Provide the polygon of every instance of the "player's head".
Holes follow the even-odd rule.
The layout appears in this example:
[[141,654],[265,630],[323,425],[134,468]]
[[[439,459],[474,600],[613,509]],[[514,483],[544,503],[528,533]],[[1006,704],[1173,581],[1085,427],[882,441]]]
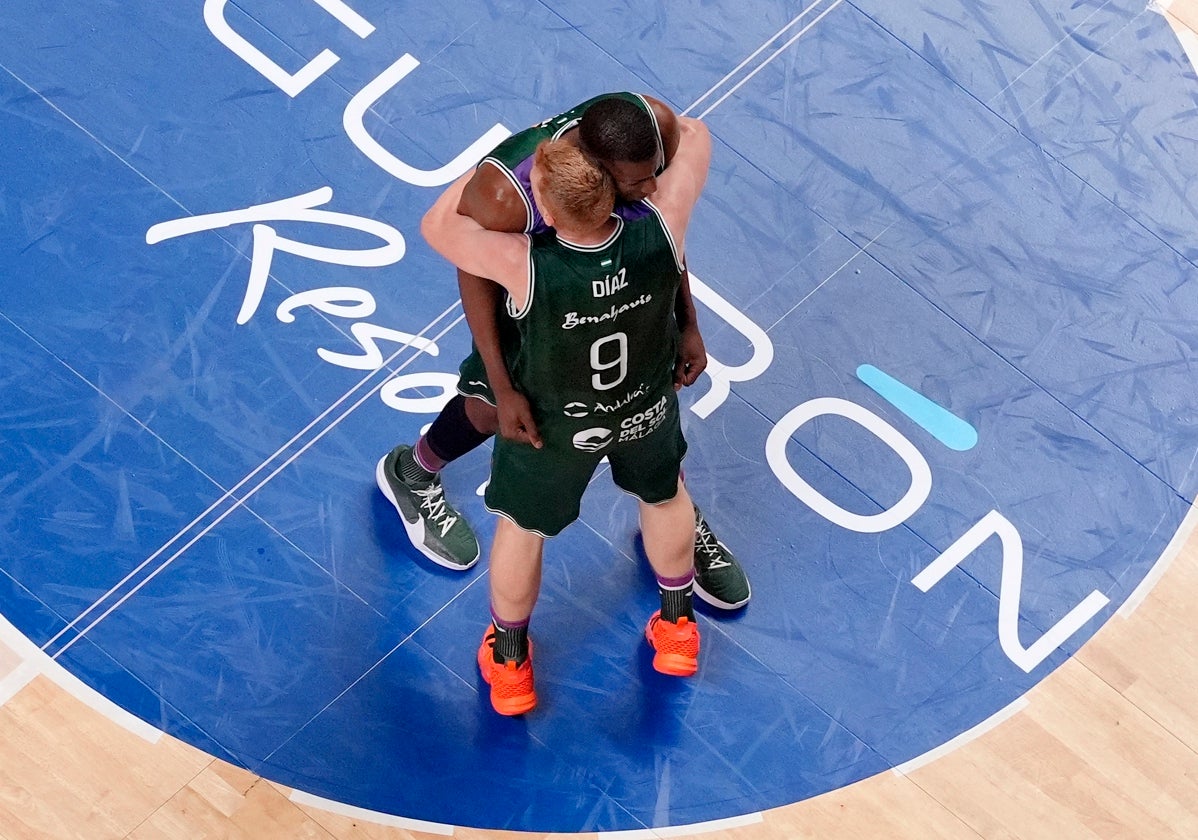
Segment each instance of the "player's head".
[[600,228],[612,214],[616,195],[614,182],[610,174],[591,160],[581,149],[571,143],[559,140],[545,140],[537,147],[534,156],[531,178],[534,195],[546,221],[556,228],[584,232]]
[[580,122],[578,138],[583,149],[602,164],[615,180],[618,194],[623,200],[633,201],[650,196],[656,191],[656,174],[660,153],[654,121],[646,111],[632,102],[618,97],[605,97],[586,108]]

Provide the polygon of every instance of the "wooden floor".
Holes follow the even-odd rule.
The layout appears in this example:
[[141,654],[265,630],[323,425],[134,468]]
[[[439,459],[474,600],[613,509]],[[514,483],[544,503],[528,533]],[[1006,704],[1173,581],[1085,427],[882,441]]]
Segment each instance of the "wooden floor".
[[[1167,562],[1164,573],[1135,609],[1124,608],[1074,657],[1030,692],[1008,718],[926,764],[888,772],[833,793],[765,813],[759,822],[702,833],[663,831],[645,836],[700,836],[714,840],[773,840],[859,838],[931,840],[935,838],[1057,840],[1193,840],[1198,837],[1198,596],[1198,537],[1190,536]],[[40,671],[36,652],[11,638],[0,646],[0,832],[2,840],[122,838],[176,840],[197,838],[430,840],[438,835],[389,826],[293,801],[290,790],[224,763],[165,735],[155,740],[145,726],[124,726],[76,698],[63,675]],[[1198,58],[1198,0],[1161,4],[1192,59]],[[539,835],[457,829],[453,836],[467,840],[586,835]]]

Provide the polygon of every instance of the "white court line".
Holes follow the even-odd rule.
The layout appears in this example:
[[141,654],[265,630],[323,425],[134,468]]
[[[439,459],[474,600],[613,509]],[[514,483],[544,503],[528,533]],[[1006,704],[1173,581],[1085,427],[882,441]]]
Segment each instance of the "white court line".
[[31,658],[22,658],[17,666],[0,680],[0,707],[5,704],[41,673],[41,667]]
[[127,711],[111,700],[87,685],[49,657],[4,617],[0,614],[0,642],[10,648],[21,660],[20,664],[0,681],[0,706],[6,703],[37,676],[44,675],[68,693],[103,716],[151,743],[158,743],[164,732]]
[[[1104,55],[1105,47],[1121,36],[1123,32],[1137,22],[1148,10],[1146,9],[1130,18],[1121,26],[1095,50],[1091,50],[1077,64],[1073,66],[1056,81],[1048,85],[1043,93],[1021,110],[1011,116],[1010,120],[1000,114],[993,112],[1006,124],[1017,131],[1019,131],[1013,122],[1023,117],[1028,111],[1053,94],[1060,85],[1067,79],[1076,74],[1078,70],[1096,56]],[[1046,155],[1053,161],[1079,180],[1082,184],[1110,203],[1114,203],[1111,199],[1103,194],[1059,159],[1051,154],[1038,143],[1031,141],[1035,147]],[[1038,64],[1061,44],[1072,39],[1077,32],[1076,27],[1070,31],[1068,36],[1059,41],[1034,62],[1032,66]],[[1107,2],[1102,8],[1111,3]],[[1135,219],[1125,212],[1128,217]],[[986,105],[990,105],[989,100]],[[1161,240],[1163,244],[1168,245]]]
[[298,804],[319,808],[328,812],[381,825],[443,836],[453,836],[455,826],[396,816],[352,806],[333,800],[326,799],[294,789],[290,796],[290,800]]
[[[911,196],[920,194],[921,190],[929,194],[939,189],[945,185],[950,178],[968,163],[980,160],[981,156],[999,143],[1001,138],[997,136],[983,144],[977,151],[972,153],[968,159],[959,162],[952,166],[937,180],[929,186],[921,186],[916,188],[906,195]],[[798,302],[788,310],[786,314],[790,314],[807,300],[833,277],[845,268],[850,263],[860,255],[868,252],[869,248],[903,219],[896,218],[866,244],[858,248],[857,252],[852,255],[846,262],[836,269]],[[1059,85],[1065,79],[1072,75],[1084,64],[1092,58],[1095,52],[1092,52],[1075,65],[1059,80],[1040,96],[1035,99],[1026,107],[1015,115],[1014,119],[1017,119],[1050,95],[1055,87]],[[1022,371],[1007,359],[996,352],[992,350],[992,352],[1006,363],[1013,369],[1038,387],[1047,394],[1052,395],[1037,382]],[[1137,15],[1126,23],[1101,45],[1104,47],[1117,37],[1140,16]],[[1066,39],[1062,39],[1036,60],[1035,64],[1041,61]],[[1071,170],[1058,160],[1050,155],[1049,157],[1068,172],[1074,174]],[[1012,123],[1000,115],[994,114],[1005,124],[1014,129]],[[1075,175],[1087,188],[1094,189],[1086,181]],[[1070,413],[1076,415],[1074,411],[1062,403],[1061,405]],[[779,323],[783,319],[779,318],[771,327],[767,328],[767,332]],[[964,326],[959,324],[956,320],[951,318],[947,313],[943,313],[948,317],[964,329]],[[928,302],[933,303],[921,293],[919,296]],[[1078,417],[1088,426],[1093,427],[1082,418]],[[889,272],[890,268],[883,263],[883,267]],[[990,103],[985,103],[988,109]],[[1099,196],[1105,198],[1100,192]],[[1040,148],[1037,144],[1035,148]],[[743,82],[748,80],[747,77]],[[826,10],[831,12],[831,9]],[[799,35],[803,34],[800,31]]]
[[[92,612],[100,607],[103,602],[170,547],[175,542],[255,476],[269,465],[272,460],[280,454],[373,377],[378,372],[373,370],[370,374],[318,416],[262,463],[226,492],[204,511],[134,569],[89,607],[77,616],[43,645],[43,650],[48,648]],[[240,500],[182,548],[176,552],[112,607],[107,610],[65,646],[53,655],[56,659],[76,640],[84,635],[118,606],[176,559],[182,553],[230,513],[240,507],[244,500]],[[771,62],[844,0],[834,0],[831,6],[820,14],[779,48],[775,50],[755,69],[703,112],[704,117],[764,67]],[[801,12],[784,27],[768,39],[737,67],[696,100],[696,104],[708,96],[723,83],[807,14],[818,6],[818,2]],[[41,98],[52,108],[90,137],[99,145],[152,185],[170,197],[167,193],[125,161],[114,151],[76,122],[60,109],[43,96]],[[417,335],[420,336],[460,304],[455,302]],[[249,492],[250,497],[280,471],[276,470]],[[409,345],[404,345],[383,363],[385,368]],[[436,337],[439,338],[460,321],[464,316],[460,316]],[[17,76],[12,74],[19,81],[35,94],[41,96],[38,92]],[[360,400],[350,408],[350,412],[361,404],[364,400]],[[323,436],[323,431],[313,442]],[[343,419],[347,415],[343,415],[335,423]],[[371,393],[378,391],[379,385]],[[293,458],[283,466],[292,462]],[[300,450],[301,454],[307,447]]]
[[[764,42],[738,65],[726,74],[682,112],[681,116],[685,116],[695,109],[698,105],[748,64],[784,33],[821,4],[824,0],[817,0],[811,5],[804,9],[796,16],[772,36]],[[770,56],[765,63],[770,62]]]
[[51,101],[44,95],[5,65],[0,62],[0,68],[6,72],[65,120],[70,123],[140,178],[153,187],[187,214],[192,215],[183,205],[168,192],[140,171],[109,146]]
[[[124,585],[138,573],[154,560],[159,555],[164,551],[168,549],[171,543],[178,539],[207,515],[211,513],[213,509],[217,507],[228,498],[238,489],[239,489],[259,472],[264,469],[268,463],[287,447],[291,446],[294,442],[324,417],[352,394],[357,388],[361,387],[373,377],[380,370],[385,370],[405,349],[409,348],[410,344],[405,344],[389,356],[379,369],[372,371],[354,386],[342,397],[336,401],[318,416],[313,419],[307,426],[300,430],[287,442],[275,452],[263,463],[258,466],[239,482],[230,489],[225,491],[223,495],[219,497],[203,512],[191,521],[165,543],[156,551],[148,557],[129,573],[107,592],[106,592],[89,607],[77,616],[57,633],[46,642],[42,647],[43,651],[51,645],[79,622],[88,614],[93,610],[96,610],[101,603],[119,588]],[[89,138],[98,146],[119,161],[127,169],[154,188],[172,203],[189,216],[193,214],[185,207],[172,195],[148,177],[136,167],[125,159],[110,146],[90,132],[79,122],[51,101],[33,86],[31,85],[16,73],[12,72],[11,68],[3,64],[0,64],[0,70],[5,72],[20,83],[33,95],[37,97],[64,120],[68,122]],[[185,457],[174,448],[164,441],[148,427],[136,417],[127,412],[118,404],[105,393],[93,383],[86,379],[86,377],[80,374],[59,357],[58,361],[75,375],[85,382],[106,399],[112,403],[142,428],[155,436],[157,440],[161,441],[171,452],[175,452],[186,463],[194,465]],[[417,334],[417,338],[421,337],[427,331],[445,316],[461,305],[456,301],[434,319]],[[16,324],[1,313],[0,313],[14,328],[23,333],[37,344],[41,344]],[[219,237],[237,253],[246,256],[230,242],[222,236]],[[271,279],[283,286],[287,292],[292,290],[272,274]],[[338,328],[338,332],[347,338],[351,338],[345,331]],[[387,370],[392,374],[396,373],[404,367],[400,367],[399,370]],[[454,326],[461,320],[460,316],[450,327]],[[201,475],[205,475],[204,471],[200,470],[196,467]],[[50,356],[57,358],[53,353],[49,353]],[[62,652],[53,654],[57,657]]]
[[1185,53],[1191,64],[1194,68],[1198,69],[1198,35],[1192,30],[1188,28],[1178,28],[1175,17],[1169,16],[1169,22]]
[[[350,407],[338,418],[253,488],[247,496],[239,500],[82,631],[55,655],[60,655],[138,591],[143,586],[268,482],[382,387],[383,381]],[[265,461],[173,537],[94,604],[45,644],[49,646],[94,609],[105,599],[168,548],[171,544],[265,468],[272,460],[370,379],[376,372],[371,373]],[[290,799],[298,804],[310,805],[327,811],[391,826],[446,836],[453,836],[453,826],[393,816],[358,808],[294,790]],[[606,840],[627,840],[663,838],[713,831],[754,824],[762,822],[762,814],[753,814],[689,825],[636,831],[608,832],[598,835]],[[125,720],[125,724],[150,740],[156,740],[163,733],[144,723],[82,684],[14,629],[13,633],[32,650],[31,656],[43,657],[46,664],[42,667],[59,672],[78,684]],[[765,61],[699,115],[705,117],[822,19],[844,0],[834,0],[833,4],[767,57]],[[687,113],[745,66],[781,35],[816,7],[818,2],[801,13],[692,104]],[[50,101],[42,97],[43,101],[133,171],[181,207],[179,203]],[[16,680],[25,679],[25,674],[41,672],[36,668],[23,666],[31,660],[27,659],[16,669],[22,673]],[[441,337],[463,319],[459,317],[436,337]],[[421,332],[422,334],[458,304],[456,303]],[[4,67],[36,95],[42,95]],[[390,364],[406,347],[397,351],[384,364]],[[12,627],[0,616],[3,626]]]
[[835,0],[832,4],[770,55],[764,62],[755,68],[699,115],[699,120],[705,117],[713,110],[769,64],[773,60],[824,18],[834,9],[844,1],[842,0]]
[[1028,706],[1029,702],[1025,696],[1021,696],[983,721],[941,745],[909,761],[894,767],[891,772],[896,775],[905,776],[922,767],[927,765],[979,737],[1007,720]]
[[[42,350],[81,382],[123,415],[128,420],[154,439],[164,448],[220,490],[226,490],[216,479],[109,395],[63,359],[52,352],[36,338],[0,311],[0,317],[17,331]],[[270,522],[264,519],[254,511],[247,511],[281,540],[330,576],[335,577],[309,554]],[[371,606],[359,595],[347,586],[347,590],[365,604]],[[72,625],[82,618],[83,613],[73,621]],[[129,576],[135,574],[138,569],[134,569]],[[159,551],[165,550],[168,541]],[[98,605],[93,603],[89,610],[94,608]],[[121,585],[126,581],[122,581],[115,586]],[[179,537],[178,533],[171,541]],[[145,562],[152,561],[153,556]],[[54,640],[50,639],[47,646]],[[51,473],[44,473],[43,477]],[[36,483],[28,486],[33,487]]]
[[[296,731],[267,754],[261,761],[267,762],[299,733],[329,709],[374,671],[393,654],[407,643],[455,602],[462,597],[481,581],[486,580],[489,568],[472,579],[457,593],[418,626],[412,630],[377,661],[309,718]],[[438,658],[429,653],[434,660],[467,687],[477,692],[475,686],[456,673]],[[548,747],[543,739],[535,735],[529,735],[531,739],[540,746]]]
[[[402,370],[419,356],[419,352],[392,371],[388,366],[411,345],[405,343],[383,362],[383,366],[369,373],[323,411],[230,489],[226,490],[221,496],[106,592],[43,645],[41,649],[46,650],[144,568],[237,491],[321,421],[383,370],[387,375],[367,396],[378,391],[390,376]],[[420,337],[435,324],[460,305],[456,302],[440,314],[415,337]],[[465,317],[460,315],[436,337],[440,338]],[[262,485],[258,485],[249,495],[253,495]],[[244,498],[225,514],[239,506]],[[170,560],[177,558],[177,552]],[[364,400],[359,400],[355,407]],[[344,419],[344,415],[336,421]]]
[[[994,102],[1022,78],[1056,50],[1061,44],[1072,40],[1086,23],[1092,18],[1111,4],[1112,0],[1107,2],[1096,8],[1086,18],[1066,32],[1061,38],[1047,49],[1043,54],[1014,77],[1001,89],[994,94],[985,104],[989,105]],[[1079,67],[1081,63],[1070,69],[1070,74]],[[1049,87],[1050,92],[1055,84]],[[1126,26],[1119,29],[1120,33]],[[1019,113],[1026,113],[1027,109]],[[1133,19],[1138,18],[1138,13]]]
[[771,325],[766,329],[767,333],[805,302],[858,257],[867,252],[869,248],[882,236],[890,230],[898,221],[889,225],[864,245],[858,247],[857,251],[846,260],[798,301]]
[[[1011,718],[1030,705],[1026,696],[1020,696],[985,720],[941,745],[892,769],[893,774],[906,776],[974,740]],[[696,824],[626,831],[599,832],[599,840],[653,840],[727,829],[763,822],[760,812],[743,816]],[[1181,526],[1148,577],[1137,588],[1118,611],[1120,615],[1130,614],[1163,573],[1198,521],[1197,508],[1191,508]],[[337,813],[350,814],[385,824],[409,827],[412,821],[355,808],[297,792],[292,795],[292,800],[312,804]],[[771,55],[759,66],[700,114],[700,118],[707,115],[844,0],[836,0],[833,4]],[[813,7],[809,7],[681,113],[686,115],[794,23]],[[883,230],[792,308],[796,308],[858,256],[864,252],[898,222],[893,222]],[[454,827],[429,824],[445,830],[432,832],[451,836]],[[930,188],[936,189],[943,185],[951,175],[951,171]],[[1065,76],[1072,75],[1088,58],[1071,68]],[[1058,46],[1058,42],[1036,61],[1041,61]],[[1019,80],[1017,76],[1003,91]],[[1048,96],[1047,92],[1031,105]],[[1171,0],[1165,0],[1166,7]]]
[[598,832],[598,840],[658,840],[662,838],[680,837],[731,829],[762,823],[763,815],[758,812],[745,815],[685,825],[618,831]]
[[[0,62],[0,68],[56,113],[80,131],[106,152],[188,215],[195,215],[171,194],[134,166],[113,148],[106,144],[6,65]],[[227,498],[280,453],[280,449],[252,471],[240,482],[219,498],[215,502],[120,581],[43,645],[44,650],[93,610],[106,598],[135,575]],[[1,312],[0,316],[54,358],[74,375],[89,386],[172,452],[219,488],[220,484],[125,409],[100,388],[38,342],[35,338]],[[387,368],[410,344],[404,344],[384,361],[381,367],[367,376],[284,445],[283,449],[290,445],[376,373]],[[456,301],[415,336],[420,337],[450,312],[461,305]],[[322,315],[325,321],[345,337],[353,337],[326,316]],[[243,258],[248,258],[219,232],[218,237]],[[270,278],[289,293],[294,291],[272,274]],[[268,528],[278,534],[277,530],[269,523],[262,521]],[[397,373],[402,367],[389,373]]]
[[[143,579],[62,647],[54,655],[55,660],[62,655],[77,641],[83,637],[115,610],[122,605],[188,549],[230,515],[241,507],[263,487],[352,413],[362,404],[376,394],[390,380],[391,376],[386,376],[376,385],[363,395],[340,415],[323,428],[306,443],[280,464],[268,475],[243,496],[239,498],[211,522],[202,529],[184,545]],[[460,315],[432,339],[438,340],[464,319],[465,315]],[[271,463],[268,459],[237,485],[239,487]],[[396,371],[387,371],[395,374],[420,356],[416,353],[402,364]],[[321,415],[322,417],[352,394],[353,390],[341,398]],[[410,345],[405,345],[389,358],[393,358]],[[90,612],[104,599],[102,598],[85,612]],[[150,558],[138,567],[140,569],[150,562]],[[153,555],[154,557],[165,550],[165,546]],[[61,637],[66,628],[53,638]],[[372,377],[368,376],[359,385],[368,381]],[[222,500],[230,494],[226,493]],[[45,646],[49,646],[51,642],[47,642]],[[305,428],[310,428],[313,424]]]
[[[427,823],[358,808],[295,790],[290,798],[298,803],[321,808],[328,811],[385,825],[451,836],[455,827],[432,823]],[[663,828],[599,833],[600,840],[654,840],[715,831],[761,823],[764,818],[759,812],[735,817],[681,826]],[[784,51],[843,0],[834,0],[833,5],[767,57],[761,65],[703,112],[703,116],[707,115],[745,82]],[[772,36],[739,65],[682,112],[684,116],[785,32],[816,6],[818,2],[804,11]],[[477,490],[480,495],[485,487],[485,483]]]
[[1118,609],[1116,614],[1122,618],[1130,617],[1163,576],[1166,571],[1178,555],[1198,524],[1198,505],[1193,505],[1189,510],[1174,535],[1148,573]]

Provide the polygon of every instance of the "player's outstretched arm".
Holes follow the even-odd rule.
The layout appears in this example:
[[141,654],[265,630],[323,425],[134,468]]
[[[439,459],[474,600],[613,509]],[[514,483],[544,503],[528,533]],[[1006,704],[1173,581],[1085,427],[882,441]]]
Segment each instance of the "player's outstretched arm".
[[[691,214],[705,183],[711,156],[711,139],[707,128],[700,121],[688,118],[679,118],[679,145],[671,164],[658,179],[658,190],[651,201],[659,210],[678,247],[679,257],[685,258],[685,236]],[[689,272],[684,272],[675,303],[675,314],[680,332],[680,342],[674,372],[675,389],[693,384],[708,364],[705,347],[698,327],[696,313],[689,285]]]
[[[500,435],[509,439],[529,443],[540,449],[542,442],[528,400],[512,383],[499,340],[498,319],[501,315],[502,295],[498,284],[458,269],[458,285],[465,315],[495,398]],[[476,169],[464,188],[457,210],[461,214],[472,218],[487,230],[519,233],[525,231],[530,223],[527,206],[522,196],[498,167],[485,162]]]
[[521,234],[488,231],[472,218],[457,212],[462,193],[472,174],[468,173],[460,178],[444,191],[422,219],[421,233],[432,248],[460,269],[477,277],[488,277],[506,289],[519,308],[527,303],[528,291],[527,254],[529,245],[528,238]]
[[660,211],[682,254],[686,232],[692,213],[705,184],[711,159],[712,143],[709,130],[701,121],[692,118],[678,117],[680,132],[679,145],[671,164],[658,179],[658,190],[650,200]]
[[[676,389],[694,384],[705,369],[708,361],[704,343],[699,329],[695,307],[691,292],[688,272],[684,272],[675,302],[675,314],[680,332],[678,355],[675,363],[674,380]],[[680,120],[668,105],[648,95],[643,96],[653,110],[662,137],[664,161],[667,165],[673,160],[680,142]]]
[[[499,342],[498,323],[502,301],[501,287],[487,279],[458,268],[459,290],[466,319],[493,390],[502,410],[505,399],[513,390]],[[472,218],[489,231],[524,232],[527,222],[527,209],[510,181],[495,166],[485,163],[476,169],[464,187],[456,212]]]

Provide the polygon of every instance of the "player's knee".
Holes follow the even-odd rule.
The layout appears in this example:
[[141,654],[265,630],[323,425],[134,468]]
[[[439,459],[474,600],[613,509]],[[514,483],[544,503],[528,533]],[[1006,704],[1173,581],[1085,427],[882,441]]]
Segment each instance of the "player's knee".
[[471,397],[465,400],[465,411],[470,422],[478,432],[488,435],[495,435],[498,430],[498,413],[497,409],[481,399]]

